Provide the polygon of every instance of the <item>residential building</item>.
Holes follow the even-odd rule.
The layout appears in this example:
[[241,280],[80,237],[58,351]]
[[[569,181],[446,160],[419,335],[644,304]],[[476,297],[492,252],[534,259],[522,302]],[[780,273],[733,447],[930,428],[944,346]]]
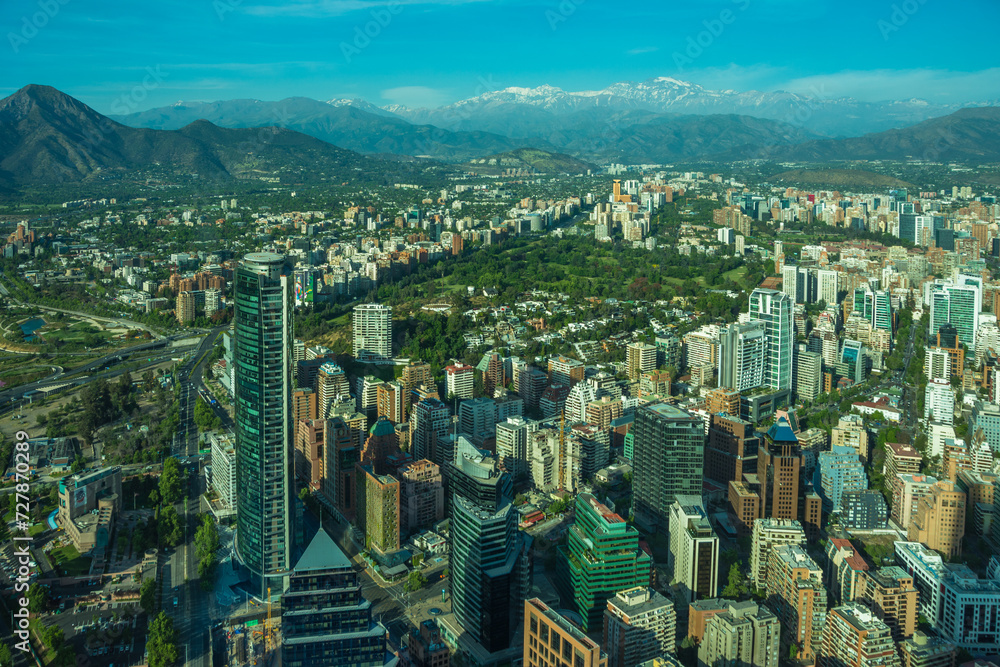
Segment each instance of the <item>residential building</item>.
[[631,381],[635,381],[639,379],[643,373],[656,370],[657,352],[657,348],[653,345],[640,342],[632,342],[627,346],[626,367],[628,376]]
[[710,415],[723,414],[738,418],[740,416],[741,404],[741,397],[740,392],[734,389],[728,389],[724,387],[718,387],[708,392],[706,399],[706,410]]
[[184,291],[179,293],[176,299],[176,317],[179,323],[186,324],[193,322],[196,316],[196,299],[195,294],[191,291]]
[[425,459],[405,464],[398,472],[400,487],[400,531],[406,535],[431,527],[445,518],[445,494],[442,475],[440,467],[432,462]]
[[841,492],[840,524],[849,531],[872,531],[886,528],[888,519],[888,508],[884,497],[881,492],[875,489],[852,489]]
[[818,466],[815,474],[817,491],[823,500],[824,511],[828,513],[832,512],[839,513],[841,509],[841,496],[844,491],[857,490],[863,490],[868,488],[868,479],[857,451],[849,445],[833,445],[829,451],[820,452],[818,459]]
[[898,566],[888,566],[867,571],[863,579],[863,588],[858,598],[870,607],[873,611],[889,628],[894,640],[898,642],[913,635],[916,629],[918,613],[918,593],[912,576]]
[[385,382],[377,385],[377,416],[386,418],[395,424],[405,422],[406,404],[405,400],[406,390],[402,382],[395,381]]
[[236,474],[238,490],[235,555],[250,572],[252,586],[264,597],[268,590],[283,591],[282,580],[292,568],[293,526],[293,423],[291,419],[292,382],[290,374],[292,366],[292,279],[284,256],[271,253],[250,253],[239,265],[235,273],[235,314],[234,323]]
[[759,320],[741,324],[733,324],[720,331],[719,373],[718,386],[743,392],[758,388],[764,384],[765,353],[766,348],[765,323]]
[[955,644],[939,637],[929,635],[919,630],[911,637],[900,643],[899,647],[902,657],[901,667],[955,667],[957,662],[957,648]]
[[726,414],[717,414],[713,412],[710,417],[708,435],[705,447],[704,477],[726,484],[731,481],[742,481],[745,472],[756,471],[756,459],[759,441],[752,424],[734,415]]
[[737,665],[749,667],[779,667],[781,626],[778,617],[765,607],[750,601],[736,602],[722,600],[727,605],[723,610],[711,616],[705,624],[704,634],[698,649],[698,667],[712,667],[720,665]]
[[832,599],[841,603],[845,603],[855,600],[862,592],[864,588],[864,577],[868,570],[868,565],[857,549],[848,539],[830,538],[826,546],[826,580],[828,592],[832,595]]
[[924,419],[928,422],[936,422],[951,426],[954,422],[954,393],[949,380],[936,379],[927,383],[925,390],[925,400]]
[[797,544],[783,544],[771,549],[768,560],[766,593],[769,606],[782,622],[782,647],[796,646],[798,659],[815,660],[820,651],[827,610],[827,592],[822,580],[822,571],[808,555],[803,547]]
[[950,559],[961,555],[966,522],[966,494],[957,488],[953,481],[941,480],[932,485],[928,494],[919,498],[915,512],[908,527],[908,540],[924,543],[930,548],[940,552]]
[[450,667],[450,659],[451,651],[443,638],[437,622],[432,619],[426,619],[402,638],[407,651],[410,665],[407,667]]
[[350,385],[345,372],[340,366],[332,362],[325,362],[320,367],[317,373],[317,379],[316,383],[319,400],[317,411],[320,418],[326,418],[331,415],[333,406],[347,402],[353,402],[350,392]]
[[445,367],[446,391],[446,397],[454,397],[460,399],[473,399],[473,393],[475,374],[475,367],[463,364],[454,364]]
[[356,305],[353,310],[352,328],[353,338],[353,355],[359,362],[379,362],[389,360],[392,355],[392,309],[388,306],[373,303]]
[[938,481],[935,477],[926,475],[912,474],[899,474],[897,483],[895,487],[892,504],[892,518],[902,529],[908,529],[916,512],[918,500],[922,497],[929,494],[931,489]]
[[438,445],[440,440],[447,436],[451,427],[451,416],[448,407],[438,399],[428,398],[414,404],[410,414],[410,425],[411,449],[414,459],[428,459],[443,467],[450,463],[450,458]]
[[390,554],[400,549],[400,484],[393,476],[377,474],[371,464],[358,462],[357,467],[358,506],[357,513],[359,528],[364,536],[366,550],[371,550],[381,554]]
[[669,516],[670,554],[668,568],[672,571],[673,581],[679,586],[681,598],[689,603],[695,599],[715,597],[717,593],[719,562],[719,540],[710,523],[701,496],[678,495],[671,506]]
[[567,545],[559,547],[561,564],[559,581],[570,604],[570,608],[582,617],[584,631],[588,632],[601,626],[603,613],[609,599],[619,591],[650,584],[652,558],[639,547],[639,533],[605,505],[588,493],[581,493],[576,496],[574,523],[569,527]]
[[929,347],[925,350],[924,370],[928,381],[939,380],[943,380],[950,381],[951,375],[951,356],[945,348]]
[[608,656],[600,646],[574,625],[537,598],[525,600],[523,607],[524,623],[524,644],[523,667],[562,667],[570,665],[574,667],[608,667]]
[[560,355],[548,358],[548,375],[550,384],[559,384],[565,386],[568,390],[578,382],[582,382],[585,377],[585,367],[583,363],[577,360]]
[[792,390],[793,327],[793,313],[794,301],[785,294],[773,290],[763,289],[756,289],[750,294],[749,305],[750,321],[762,321],[765,325],[764,374],[764,385],[777,391]]
[[865,426],[863,417],[859,415],[849,414],[840,416],[837,427],[831,430],[831,446],[849,446],[856,451],[862,462],[867,464],[870,460],[871,456],[868,432]]
[[834,608],[827,614],[825,627],[823,633],[823,647],[815,662],[818,667],[900,667],[900,661],[888,627],[867,608],[857,603],[849,603]]
[[662,402],[646,404],[637,408],[632,429],[634,433],[633,456],[634,466],[633,485],[634,501],[633,510],[636,521],[648,525],[667,525],[667,511],[677,495],[700,494],[702,486],[705,432],[702,420],[681,409]]
[[298,479],[302,481],[312,490],[319,490],[324,470],[323,449],[325,442],[325,432],[326,420],[312,419],[306,419],[296,423],[295,432],[295,447],[294,458],[295,474]]
[[672,602],[651,588],[644,586],[638,586],[619,592],[608,600],[603,620],[603,645],[609,656],[608,667],[632,667],[644,661],[676,652],[676,613]]
[[816,352],[800,351],[798,354],[795,381],[795,393],[799,401],[814,401],[822,392],[822,355]]
[[756,588],[765,589],[767,578],[767,569],[769,565],[769,554],[774,547],[785,544],[806,545],[806,535],[801,523],[796,520],[788,519],[769,518],[765,519],[757,519],[753,524],[750,560],[750,578]]

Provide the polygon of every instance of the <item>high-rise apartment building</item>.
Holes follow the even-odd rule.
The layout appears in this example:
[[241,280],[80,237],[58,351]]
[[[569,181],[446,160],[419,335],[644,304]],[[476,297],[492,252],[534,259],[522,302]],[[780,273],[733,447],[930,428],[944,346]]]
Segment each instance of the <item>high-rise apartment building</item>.
[[752,321],[745,324],[733,324],[720,331],[719,371],[718,386],[742,392],[757,388],[764,384],[765,352],[766,348],[765,325],[763,321]]
[[393,476],[377,474],[372,465],[358,462],[356,475],[358,490],[358,504],[357,515],[359,528],[364,536],[366,549],[383,554],[389,554],[400,549],[400,484]]
[[597,643],[587,637],[587,635],[539,599],[534,598],[525,600],[523,607],[524,623],[524,644],[523,667],[608,667],[608,656]]
[[192,323],[196,315],[196,298],[194,293],[190,291],[183,291],[176,297],[176,318],[180,324]]
[[950,381],[951,375],[951,356],[947,349],[934,347],[927,347],[925,351],[924,370],[928,381],[939,380]]
[[319,397],[318,412],[320,418],[326,418],[331,416],[331,407],[339,403],[352,401],[350,390],[350,384],[344,371],[340,366],[332,362],[325,362],[320,367],[317,373],[317,392]]
[[559,581],[570,604],[570,608],[582,617],[584,630],[588,632],[600,627],[607,600],[619,591],[639,586],[649,586],[653,559],[638,546],[639,535],[637,530],[629,526],[621,517],[588,493],[582,493],[576,496],[576,511],[574,523],[569,528],[567,545],[559,548],[561,564]]
[[406,393],[405,386],[399,381],[384,382],[377,385],[377,415],[388,419],[393,423],[400,423],[405,421],[405,412],[406,408],[405,397]]
[[727,605],[723,611],[714,614],[706,621],[704,633],[698,649],[698,664],[706,666],[735,665],[750,667],[778,667],[780,655],[780,623],[776,615],[766,608],[751,601],[737,602],[723,600]]
[[446,397],[454,397],[460,399],[473,399],[473,394],[475,371],[475,367],[463,364],[454,364],[445,367],[446,391]]
[[643,373],[656,370],[657,350],[655,346],[647,343],[637,342],[631,342],[627,348],[627,372],[630,380],[635,381],[639,379]]
[[710,418],[708,436],[705,448],[704,467],[705,477],[724,484],[733,481],[742,481],[745,472],[755,471],[756,458],[759,442],[752,424],[735,416],[713,413]]
[[928,493],[917,500],[916,510],[908,527],[908,537],[910,541],[920,542],[941,553],[950,559],[961,555],[966,521],[966,494],[951,481],[941,480],[932,485]]
[[950,381],[941,379],[935,379],[927,383],[925,390],[925,403],[924,418],[928,423],[932,421],[951,426],[954,422],[955,402],[954,391],[951,386]]
[[377,362],[391,359],[392,337],[392,312],[391,307],[380,304],[362,304],[354,307],[352,324],[353,338],[353,355],[358,361],[367,362]]
[[797,658],[805,660],[815,660],[820,649],[827,612],[827,592],[823,582],[822,570],[809,556],[803,546],[797,545],[778,545],[770,550],[766,589],[769,605],[775,612],[782,624],[782,635],[781,640],[783,647],[796,646]]
[[699,599],[716,597],[718,587],[719,551],[719,540],[710,523],[701,496],[678,495],[671,506],[669,515],[670,556],[668,566],[672,572],[673,580],[679,587],[680,596],[688,602]]
[[521,417],[510,417],[504,422],[498,423],[496,427],[496,451],[498,460],[501,467],[516,479],[530,472],[528,441],[530,426],[529,422]]
[[250,570],[252,586],[264,596],[269,588],[279,592],[285,587],[281,581],[291,568],[293,529],[293,423],[291,418],[292,382],[292,322],[291,311],[292,283],[284,256],[271,253],[253,253],[246,256],[235,271],[235,340],[234,351],[235,375],[236,477],[238,490],[235,555]]
[[766,585],[770,551],[777,546],[787,544],[793,544],[806,545],[806,539],[805,531],[799,521],[788,519],[769,519],[757,519],[753,525],[750,560],[750,579],[758,589],[763,589]]
[[897,652],[888,627],[867,608],[857,603],[848,603],[832,609],[827,615],[823,636],[822,649],[816,660],[817,667],[900,667],[899,656]]
[[822,355],[816,352],[800,351],[798,355],[795,379],[795,392],[799,401],[814,401],[822,392]]
[[821,452],[818,457],[819,463],[816,475],[817,491],[823,500],[824,511],[840,513],[841,509],[841,496],[846,491],[868,489],[868,480],[857,450],[848,445],[833,445],[830,450]]
[[912,576],[897,565],[870,570],[865,573],[858,598],[870,607],[878,618],[888,626],[893,637],[898,642],[915,634],[918,614],[918,593]]
[[912,637],[908,638],[899,644],[902,660],[901,667],[955,667],[957,660],[957,646],[948,640],[929,635],[921,631],[917,631]]
[[440,440],[448,434],[451,427],[451,419],[450,412],[447,406],[439,400],[431,398],[419,402],[413,405],[410,415],[410,426],[411,450],[415,459],[428,459],[443,467],[450,463],[450,458],[438,445]]
[[763,384],[777,391],[792,389],[792,368],[794,335],[793,330],[793,317],[794,301],[786,295],[773,290],[763,289],[756,289],[750,294],[749,305],[750,320],[763,322],[765,326],[764,377]]
[[637,409],[632,430],[634,434],[633,456],[634,466],[633,480],[634,498],[633,510],[636,521],[645,525],[666,527],[668,520],[668,509],[677,495],[700,494],[702,489],[705,432],[702,420],[674,406],[662,402],[644,405]]
[[676,615],[673,603],[651,588],[639,586],[621,591],[608,600],[604,615],[603,638],[602,644],[609,656],[608,667],[632,667],[644,661],[676,652]]
[[428,460],[419,460],[404,465],[397,471],[400,484],[400,529],[403,535],[409,535],[419,530],[431,527],[445,518],[445,505],[443,479],[440,467]]

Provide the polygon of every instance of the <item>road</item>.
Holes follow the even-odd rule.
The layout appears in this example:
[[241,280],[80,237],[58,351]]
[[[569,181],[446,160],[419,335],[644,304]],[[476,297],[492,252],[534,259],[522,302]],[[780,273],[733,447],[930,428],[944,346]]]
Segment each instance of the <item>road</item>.
[[[198,456],[198,432],[193,415],[199,389],[203,388],[202,378],[210,353],[216,344],[222,332],[228,329],[230,325],[224,325],[212,329],[204,338],[189,360],[178,370],[180,423],[178,430],[174,437],[173,456]],[[224,415],[223,424],[231,429],[232,421],[221,406],[213,406],[216,414]]]

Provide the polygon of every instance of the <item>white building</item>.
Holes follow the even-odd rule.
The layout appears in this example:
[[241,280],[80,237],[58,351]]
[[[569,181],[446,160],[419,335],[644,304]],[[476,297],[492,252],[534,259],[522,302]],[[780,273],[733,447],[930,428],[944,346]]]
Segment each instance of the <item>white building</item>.
[[925,407],[924,418],[928,423],[933,422],[949,425],[953,425],[954,415],[954,394],[950,382],[942,379],[932,379],[925,387]]
[[928,347],[925,352],[925,358],[924,367],[926,376],[929,382],[937,379],[950,381],[951,373],[951,364],[949,352],[943,349]]
[[392,312],[391,307],[379,304],[362,304],[354,307],[352,324],[353,338],[353,355],[357,360],[375,362],[391,359],[392,330]]
[[209,435],[212,455],[210,483],[215,490],[226,509],[236,511],[236,501],[235,464],[236,460],[235,445],[235,440],[232,434],[214,432]]
[[719,557],[719,540],[710,523],[701,496],[677,495],[669,512],[670,556],[668,566],[673,571],[673,581],[680,585],[681,594],[689,601],[717,597]]

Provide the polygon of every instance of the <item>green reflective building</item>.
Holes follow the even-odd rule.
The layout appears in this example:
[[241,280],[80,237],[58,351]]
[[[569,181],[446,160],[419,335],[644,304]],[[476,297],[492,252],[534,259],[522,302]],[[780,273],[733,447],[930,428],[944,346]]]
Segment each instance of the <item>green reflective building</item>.
[[576,499],[574,524],[569,528],[567,545],[560,548],[560,560],[566,565],[559,571],[566,598],[571,600],[569,608],[582,617],[584,631],[589,632],[602,626],[607,600],[620,591],[640,586],[650,586],[652,562],[651,556],[638,547],[639,533],[618,515],[590,494],[580,493]]
[[292,278],[284,256],[272,253],[251,253],[246,256],[235,272],[235,298],[234,337],[237,513],[236,551],[239,559],[250,570],[252,586],[265,596],[269,587],[276,596],[284,589],[283,581],[291,567],[294,492],[292,478],[293,447],[291,409],[292,371]]

